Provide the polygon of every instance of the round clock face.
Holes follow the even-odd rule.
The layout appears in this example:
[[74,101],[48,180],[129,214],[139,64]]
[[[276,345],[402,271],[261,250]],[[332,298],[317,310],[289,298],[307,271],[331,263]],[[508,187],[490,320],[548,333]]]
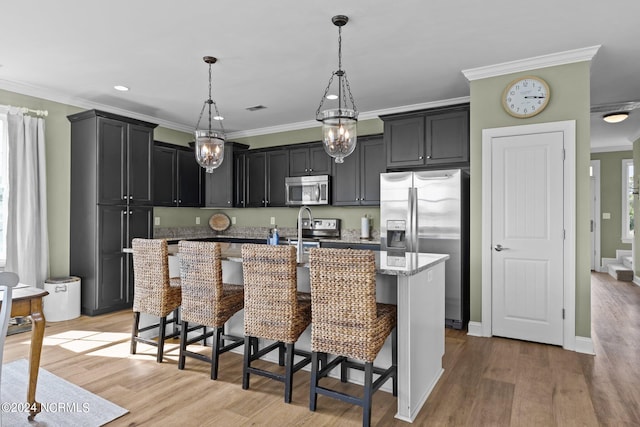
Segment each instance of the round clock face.
[[525,118],[534,116],[542,112],[549,102],[550,92],[548,84],[543,80],[537,77],[531,76],[525,76],[517,79],[508,84],[503,93],[502,98],[502,104],[506,111],[511,115],[518,118]]

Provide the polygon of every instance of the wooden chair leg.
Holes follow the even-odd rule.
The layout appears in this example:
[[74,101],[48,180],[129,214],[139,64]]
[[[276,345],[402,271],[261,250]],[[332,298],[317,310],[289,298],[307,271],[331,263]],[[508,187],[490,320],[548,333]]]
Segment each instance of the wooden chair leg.
[[292,389],[293,375],[294,353],[294,343],[286,343],[285,358],[285,393],[284,400],[286,404],[291,402]]
[[341,369],[340,372],[340,378],[341,382],[346,383],[348,378],[348,361],[346,356],[340,364]]
[[185,366],[186,358],[185,352],[187,345],[187,338],[188,322],[183,320],[182,324],[182,328],[180,332],[180,348],[178,364],[178,369],[183,370]]
[[251,345],[252,338],[248,336],[245,336],[244,341],[244,346],[243,369],[243,375],[242,388],[246,391],[249,387],[249,377],[250,373],[249,372],[252,343]]
[[315,411],[317,403],[317,395],[316,388],[318,384],[318,380],[319,358],[317,352],[312,352],[311,370],[310,385],[310,394],[309,407],[310,411]]
[[175,336],[178,332],[178,327],[181,322],[180,323],[179,314],[179,308],[176,308],[173,312],[173,335]]
[[136,354],[137,347],[137,343],[136,339],[139,333],[139,328],[140,312],[134,312],[133,315],[133,320],[132,333],[130,350],[130,354]]
[[373,377],[373,362],[365,362],[364,381],[364,385],[363,408],[363,427],[369,427],[371,420],[372,393]]
[[219,354],[220,349],[223,345],[222,339],[222,335],[224,331],[223,327],[214,327],[213,340],[212,346],[211,361],[211,379],[216,381],[218,374],[219,358]]
[[280,343],[279,348],[279,366],[285,366],[285,347],[284,343]]
[[163,353],[165,338],[166,316],[160,317],[159,328],[159,335],[157,345],[158,345],[157,352],[157,363],[162,363],[163,357]]

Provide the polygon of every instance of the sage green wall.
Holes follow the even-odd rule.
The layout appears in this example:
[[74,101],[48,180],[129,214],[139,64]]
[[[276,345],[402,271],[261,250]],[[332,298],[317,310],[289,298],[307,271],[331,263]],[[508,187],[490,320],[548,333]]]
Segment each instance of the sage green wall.
[[[590,147],[590,84],[589,61],[565,65],[545,68],[507,75],[472,81],[470,85],[471,105],[470,123],[471,185],[471,242],[470,277],[471,321],[481,322],[483,317],[481,302],[482,298],[482,181],[482,129],[491,128],[567,120],[576,120],[576,299],[576,336],[591,337],[590,282],[590,252],[589,209],[590,184],[589,171]],[[546,110],[534,117],[525,120],[513,118],[504,111],[501,104],[501,95],[504,88],[512,79],[533,73],[549,82],[551,94],[550,102]]]
[[[606,258],[616,258],[616,250],[631,250],[631,244],[622,243],[621,239],[622,225],[622,159],[633,159],[633,151],[623,151],[619,152],[591,153],[591,160],[600,160],[600,193],[601,215],[600,225],[601,251],[601,257]],[[610,219],[602,219],[602,213],[610,213]]]

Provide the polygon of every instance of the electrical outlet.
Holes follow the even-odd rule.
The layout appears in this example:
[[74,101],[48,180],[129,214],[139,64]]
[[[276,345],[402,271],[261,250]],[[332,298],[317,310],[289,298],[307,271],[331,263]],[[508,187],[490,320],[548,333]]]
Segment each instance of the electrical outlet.
[[196,217],[195,221],[196,225],[199,225],[200,223],[200,217]]
[[276,224],[275,219],[275,217],[270,217],[270,223],[271,225],[275,225]]
[[232,225],[235,225],[236,223],[236,218],[237,217],[233,216],[232,215],[231,220]]
[[603,213],[602,216],[603,219],[609,219],[611,218],[611,214],[607,212],[605,213]]
[[160,224],[160,217],[154,217],[154,224],[155,226],[159,226]]

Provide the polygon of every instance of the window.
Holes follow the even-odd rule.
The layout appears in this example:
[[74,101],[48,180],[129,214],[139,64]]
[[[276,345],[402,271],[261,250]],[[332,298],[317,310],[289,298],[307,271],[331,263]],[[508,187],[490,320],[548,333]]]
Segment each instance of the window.
[[6,230],[8,189],[7,140],[7,118],[6,113],[0,112],[0,268],[4,267],[6,258]]
[[636,193],[639,189],[634,187],[634,165],[632,159],[623,159],[622,163],[622,241],[625,243],[632,243],[634,235],[634,190]]

